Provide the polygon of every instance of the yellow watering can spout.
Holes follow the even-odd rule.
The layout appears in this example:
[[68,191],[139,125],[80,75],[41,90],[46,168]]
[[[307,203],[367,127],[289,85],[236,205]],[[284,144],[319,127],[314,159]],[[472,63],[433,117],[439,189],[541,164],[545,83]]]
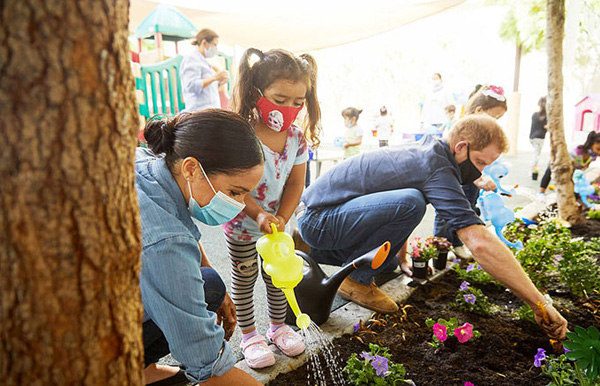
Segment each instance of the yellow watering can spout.
[[295,248],[293,240],[291,236],[284,232],[278,232],[276,225],[271,222],[272,234],[263,235],[257,242],[256,247],[258,252],[263,260],[263,270],[270,276],[275,287],[282,289],[293,311],[297,318],[296,323],[299,328],[304,329],[308,328],[310,322],[310,318],[307,314],[301,313],[293,290],[303,278],[303,260],[295,254]]

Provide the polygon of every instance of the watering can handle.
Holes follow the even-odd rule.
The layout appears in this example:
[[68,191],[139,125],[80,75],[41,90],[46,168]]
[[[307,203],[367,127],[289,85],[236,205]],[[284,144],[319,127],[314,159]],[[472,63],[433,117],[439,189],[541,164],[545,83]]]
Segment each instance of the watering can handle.
[[277,235],[278,233],[277,227],[275,223],[271,222],[270,224],[272,231],[272,233],[273,235]]

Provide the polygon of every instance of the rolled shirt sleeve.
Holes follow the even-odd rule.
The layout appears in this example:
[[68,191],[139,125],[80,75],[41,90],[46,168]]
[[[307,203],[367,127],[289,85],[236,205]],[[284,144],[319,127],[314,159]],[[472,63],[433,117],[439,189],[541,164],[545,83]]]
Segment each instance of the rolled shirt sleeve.
[[465,228],[472,225],[484,225],[484,223],[471,207],[458,181],[458,175],[456,175],[456,169],[451,166],[447,166],[435,170],[429,179],[422,185],[421,190],[427,201],[433,205],[440,217],[446,221],[450,230],[455,231]]
[[235,358],[224,338],[224,330],[215,323],[215,313],[207,310],[203,287],[204,283],[200,269],[200,252],[194,237],[174,236],[144,248],[140,278],[141,292],[146,314],[163,332],[168,342],[173,357],[186,367],[185,371],[188,378],[196,382],[202,382],[213,376],[221,376],[235,365]]

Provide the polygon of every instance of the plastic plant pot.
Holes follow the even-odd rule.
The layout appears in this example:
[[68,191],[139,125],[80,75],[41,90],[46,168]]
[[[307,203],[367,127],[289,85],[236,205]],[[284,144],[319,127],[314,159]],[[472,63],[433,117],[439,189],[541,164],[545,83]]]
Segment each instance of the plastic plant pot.
[[433,267],[438,270],[442,270],[446,268],[448,252],[439,252],[438,256],[433,262]]
[[413,266],[413,277],[416,278],[422,279],[426,279],[427,275],[427,271],[428,261],[424,259],[416,258],[412,258]]
[[532,180],[537,181],[538,177],[538,172],[533,172],[532,175]]

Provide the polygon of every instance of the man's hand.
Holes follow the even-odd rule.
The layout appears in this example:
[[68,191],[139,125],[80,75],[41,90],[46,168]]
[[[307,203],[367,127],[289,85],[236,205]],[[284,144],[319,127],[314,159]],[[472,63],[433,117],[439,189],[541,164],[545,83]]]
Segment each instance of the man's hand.
[[549,338],[561,341],[565,339],[565,335],[568,330],[567,327],[567,322],[563,316],[551,305],[547,305],[545,308],[547,316],[544,316],[541,310],[536,307],[533,308],[534,312],[534,316],[536,321],[548,336]]
[[235,306],[230,297],[228,293],[226,293],[223,301],[216,313],[217,315],[217,325],[222,325],[225,332],[225,340],[229,340],[233,333],[235,329],[237,322]]
[[[272,230],[270,224],[273,223],[277,226],[278,230],[280,230],[280,219],[273,215],[269,213],[263,211],[257,215],[256,220],[259,226],[260,231],[266,234],[272,234]],[[282,225],[285,227],[285,224]]]

